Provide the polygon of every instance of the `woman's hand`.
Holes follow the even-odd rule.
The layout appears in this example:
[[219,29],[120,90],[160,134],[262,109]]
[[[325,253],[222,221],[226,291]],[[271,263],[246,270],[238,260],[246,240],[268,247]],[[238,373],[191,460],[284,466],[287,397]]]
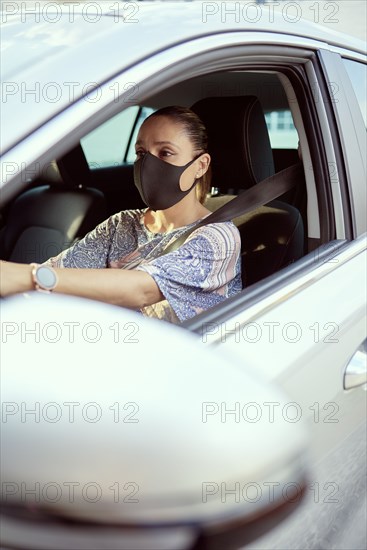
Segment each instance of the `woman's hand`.
[[0,261],[0,295],[4,297],[13,294],[20,292],[24,292],[33,289],[32,277],[31,273],[32,269],[30,265],[3,261]]

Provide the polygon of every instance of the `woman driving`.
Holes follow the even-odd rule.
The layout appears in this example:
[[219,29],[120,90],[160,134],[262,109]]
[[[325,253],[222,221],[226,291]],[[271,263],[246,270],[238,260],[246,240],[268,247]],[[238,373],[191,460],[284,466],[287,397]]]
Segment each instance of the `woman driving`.
[[147,208],[120,212],[107,219],[70,248],[40,266],[1,262],[1,296],[34,289],[45,290],[84,297],[139,310],[145,315],[177,323],[186,320],[241,291],[240,235],[232,221],[205,225],[192,232],[177,250],[164,254],[165,248],[174,240],[208,216],[211,212],[202,205],[209,187],[208,173],[210,162],[205,127],[195,113],[183,107],[171,106],[156,111],[144,121],[139,131],[135,147],[137,158],[134,165],[134,181]]

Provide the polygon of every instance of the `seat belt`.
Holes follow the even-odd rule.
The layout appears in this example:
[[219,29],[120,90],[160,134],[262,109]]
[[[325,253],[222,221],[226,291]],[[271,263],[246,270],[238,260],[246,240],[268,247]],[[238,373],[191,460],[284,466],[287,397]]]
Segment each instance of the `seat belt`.
[[217,223],[231,220],[268,203],[291,189],[300,181],[303,176],[303,167],[301,163],[297,163],[263,180],[234,198],[193,227],[188,230],[167,245],[161,255],[165,255],[178,249],[186,240],[191,233],[201,227],[213,223]]

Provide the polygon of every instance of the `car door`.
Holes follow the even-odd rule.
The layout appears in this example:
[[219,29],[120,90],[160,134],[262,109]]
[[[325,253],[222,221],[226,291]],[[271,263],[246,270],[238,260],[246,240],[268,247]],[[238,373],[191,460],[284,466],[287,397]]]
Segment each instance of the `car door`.
[[[311,459],[314,469],[308,485],[308,497],[301,510],[272,532],[249,546],[254,549],[279,548],[363,548],[366,538],[365,517],[366,509],[365,486],[366,456],[366,263],[365,168],[366,135],[361,110],[339,54],[323,51],[318,54],[325,72],[318,77],[334,83],[329,105],[337,122],[337,133],[333,137],[336,162],[331,171],[335,174],[345,172],[348,185],[348,201],[344,195],[339,207],[344,221],[352,219],[352,238],[335,240],[324,245],[301,260],[298,265],[286,269],[281,280],[277,276],[269,279],[266,292],[257,285],[243,297],[243,303],[234,301],[224,312],[205,316],[191,323],[191,328],[197,332],[204,344],[223,347],[242,358],[244,369],[249,362],[268,380],[277,380],[293,399],[283,410],[277,403],[221,403],[217,410],[227,422],[234,421],[234,410],[238,422],[257,422],[262,418],[275,418],[278,414],[292,423],[306,417],[312,433]],[[324,127],[324,132],[327,136],[330,129]],[[343,232],[349,233],[346,222]],[[342,178],[333,178],[339,183]]]
[[[314,256],[312,264],[299,275],[289,272],[283,287],[274,284],[271,294],[222,321],[206,320],[201,328],[201,341],[229,349],[242,358],[243,368],[250,364],[268,380],[277,380],[292,398],[284,409],[277,403],[242,403],[224,402],[219,404],[218,411],[226,422],[257,422],[265,418],[275,419],[277,415],[295,423],[307,418],[312,434],[310,456],[313,468],[309,481],[307,499],[302,509],[266,538],[262,538],[250,548],[342,548],[337,542],[343,532],[346,542],[351,535],[358,549],[364,540],[364,522],[355,530],[364,508],[364,478],[366,467],[366,391],[362,384],[365,380],[365,351],[357,351],[366,338],[366,258],[364,237],[351,244],[336,244],[332,255]],[[345,374],[353,371],[353,358],[356,363],[361,353],[360,378],[357,374],[349,389],[345,389]],[[350,510],[350,516],[345,514],[345,509]]]

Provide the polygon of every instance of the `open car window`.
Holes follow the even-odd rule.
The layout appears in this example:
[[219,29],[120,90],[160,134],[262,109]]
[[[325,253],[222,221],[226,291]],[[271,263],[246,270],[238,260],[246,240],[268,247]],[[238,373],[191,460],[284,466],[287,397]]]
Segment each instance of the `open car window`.
[[[217,68],[211,72],[200,58],[190,69],[190,61],[182,61],[182,66],[169,64],[166,70],[153,76],[160,81],[158,86],[148,77],[139,88],[142,100],[136,95],[136,104],[128,107],[123,101],[109,106],[109,118],[92,130],[93,118],[89,119],[85,133],[78,138],[90,171],[83,170],[72,150],[69,152],[73,158],[65,171],[65,158],[61,156],[57,160],[68,176],[67,186],[86,187],[97,190],[103,198],[106,208],[97,208],[93,221],[95,225],[116,212],[144,207],[133,181],[134,144],[138,130],[144,119],[157,109],[167,105],[181,104],[190,107],[199,101],[212,97],[245,102],[251,97],[257,98],[261,106],[270,142],[270,151],[262,148],[264,144],[260,143],[256,124],[246,128],[246,146],[255,149],[255,160],[250,156],[230,174],[229,169],[243,152],[234,142],[226,149],[232,137],[231,127],[225,130],[218,152],[226,151],[218,163],[228,167],[212,186],[214,199],[211,203],[215,209],[221,206],[221,197],[226,200],[234,197],[274,172],[279,172],[302,160],[305,175],[292,192],[279,198],[287,210],[300,214],[304,232],[303,248],[297,256],[289,259],[292,264],[315,248],[332,240],[337,236],[335,218],[338,209],[332,208],[333,192],[330,187],[330,175],[326,168],[334,159],[329,153],[329,138],[333,134],[318,112],[321,108],[310,85],[313,67],[319,68],[316,58],[310,61],[310,52],[277,46],[277,49],[262,49],[261,57],[255,56],[256,63],[248,63],[245,55],[239,62],[234,49],[236,65],[225,48],[216,52]],[[250,234],[256,234],[256,239],[248,241],[243,256],[244,269],[250,263],[264,267],[255,271],[254,277],[246,278],[245,289],[277,271],[278,267],[267,270],[268,259],[265,252],[271,246],[269,241],[274,225],[267,212],[257,222],[262,231],[248,232],[248,225],[240,224],[244,242]],[[80,239],[93,228],[90,224],[81,223],[81,230],[65,243]],[[44,180],[31,182],[33,186],[52,184]],[[208,120],[215,125],[216,116],[224,113],[214,112]],[[282,234],[277,244],[288,242]],[[282,253],[274,250],[273,257],[280,257]],[[236,125],[239,116],[232,119]],[[213,167],[217,160],[213,154]],[[97,120],[103,120],[102,114]]]

